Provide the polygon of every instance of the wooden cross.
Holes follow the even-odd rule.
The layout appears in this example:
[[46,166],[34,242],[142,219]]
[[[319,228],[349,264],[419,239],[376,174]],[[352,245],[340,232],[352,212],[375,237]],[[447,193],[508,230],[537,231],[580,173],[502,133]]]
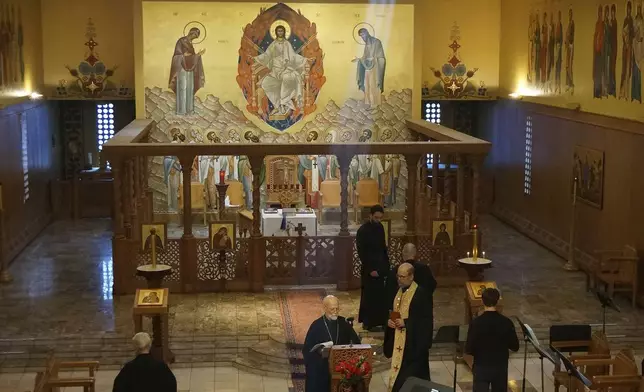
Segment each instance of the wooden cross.
[[306,231],[306,227],[301,224],[303,223],[298,223],[298,225],[295,229],[295,230],[298,234],[298,236],[302,236],[302,233]]

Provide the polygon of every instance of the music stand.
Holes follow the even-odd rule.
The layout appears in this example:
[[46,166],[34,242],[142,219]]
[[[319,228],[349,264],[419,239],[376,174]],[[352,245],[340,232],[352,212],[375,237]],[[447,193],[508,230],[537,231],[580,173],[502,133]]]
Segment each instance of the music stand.
[[620,310],[614,302],[612,298],[608,296],[608,294],[604,291],[600,291],[599,289],[595,288],[594,292],[597,298],[600,302],[602,307],[602,331],[605,335],[606,321],[606,309],[609,308],[617,312],[621,312]]
[[525,345],[524,357],[523,380],[522,391],[525,391],[527,359],[527,344],[529,341],[540,356],[541,372],[541,388],[542,392],[545,390],[544,383],[544,370],[543,359],[546,358],[556,366],[559,362],[555,354],[545,347],[541,346],[536,336],[530,326],[524,323],[517,317],[516,318],[523,333]]
[[456,391],[457,381],[457,352],[460,341],[459,337],[460,333],[460,325],[450,325],[446,326],[441,326],[438,330],[435,337],[433,339],[433,343],[454,344],[454,353],[453,360],[454,364],[453,379],[453,390]]
[[570,360],[557,349],[551,346],[550,348],[564,365],[569,376],[569,380],[568,391],[573,391],[573,377],[578,379],[585,386],[589,388],[592,386],[592,381],[590,380],[574,366]]

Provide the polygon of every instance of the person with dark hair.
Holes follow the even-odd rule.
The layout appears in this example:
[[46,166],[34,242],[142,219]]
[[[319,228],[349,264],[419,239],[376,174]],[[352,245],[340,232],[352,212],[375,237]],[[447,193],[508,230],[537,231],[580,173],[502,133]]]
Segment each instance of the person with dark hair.
[[389,261],[384,227],[381,223],[384,213],[383,207],[375,204],[370,211],[370,219],[359,228],[356,237],[356,243],[358,255],[361,261],[361,294],[359,316],[358,321],[363,323],[363,329],[368,330],[379,329],[384,326],[387,316],[387,307],[385,289],[385,280],[389,270]]
[[491,387],[492,392],[507,392],[509,350],[516,352],[519,348],[519,343],[514,325],[511,320],[497,311],[496,307],[500,297],[499,291],[494,288],[486,288],[482,293],[482,301],[484,305],[484,312],[473,320],[469,327],[465,349],[465,353],[474,356],[473,370],[473,392],[488,392]]

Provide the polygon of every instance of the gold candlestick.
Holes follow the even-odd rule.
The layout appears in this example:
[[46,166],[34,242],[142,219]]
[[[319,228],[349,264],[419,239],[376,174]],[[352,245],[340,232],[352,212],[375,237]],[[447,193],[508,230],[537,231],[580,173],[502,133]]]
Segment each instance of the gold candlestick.
[[156,269],[157,262],[156,255],[156,232],[152,233],[152,229],[150,234],[154,234],[151,237],[151,251],[152,269]]
[[477,261],[478,255],[478,230],[477,225],[474,225],[473,228],[473,237],[474,235],[473,242],[472,257],[473,261]]

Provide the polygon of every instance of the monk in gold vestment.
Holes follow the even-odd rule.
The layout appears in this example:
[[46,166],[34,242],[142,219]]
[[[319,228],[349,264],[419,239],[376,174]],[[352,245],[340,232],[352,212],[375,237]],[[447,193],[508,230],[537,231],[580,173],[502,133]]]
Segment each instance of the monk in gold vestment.
[[400,289],[398,291],[394,300],[392,312],[388,321],[383,349],[386,357],[391,359],[391,367],[389,377],[388,391],[398,392],[409,377],[416,377],[421,379],[430,380],[429,361],[429,351],[432,341],[432,332],[431,327],[432,323],[431,306],[428,301],[428,295],[425,290],[414,281],[414,266],[409,263],[402,263],[398,269],[397,278]]

